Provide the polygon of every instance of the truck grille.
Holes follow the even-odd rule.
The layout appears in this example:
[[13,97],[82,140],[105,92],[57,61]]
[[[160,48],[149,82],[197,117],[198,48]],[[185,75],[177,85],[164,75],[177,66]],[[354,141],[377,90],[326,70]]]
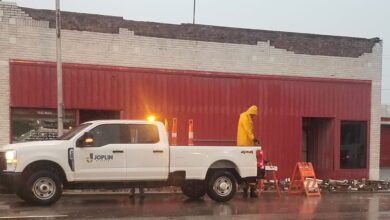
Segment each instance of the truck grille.
[[5,152],[0,152],[0,173],[4,172],[2,171],[6,169],[6,163]]

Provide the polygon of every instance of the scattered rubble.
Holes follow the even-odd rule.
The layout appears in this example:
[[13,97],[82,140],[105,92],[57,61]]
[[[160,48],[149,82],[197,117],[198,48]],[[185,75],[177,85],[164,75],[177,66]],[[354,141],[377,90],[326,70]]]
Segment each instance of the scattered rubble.
[[[335,180],[331,179],[325,180],[317,179],[317,182],[321,190],[325,192],[349,192],[356,191],[375,192],[386,191],[390,190],[390,181],[380,180],[369,180],[363,179],[359,180],[355,179],[351,180]],[[263,191],[274,191],[275,187],[274,180],[263,180]],[[290,178],[286,178],[278,181],[279,185],[281,191],[288,191],[290,184]]]

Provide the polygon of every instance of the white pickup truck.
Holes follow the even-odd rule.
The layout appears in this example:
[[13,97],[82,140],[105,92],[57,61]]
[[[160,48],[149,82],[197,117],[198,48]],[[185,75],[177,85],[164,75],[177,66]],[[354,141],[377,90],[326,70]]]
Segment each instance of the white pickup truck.
[[57,140],[29,142],[5,145],[0,148],[0,185],[7,190],[11,190],[24,200],[30,203],[41,205],[48,205],[54,203],[61,197],[63,189],[104,188],[150,187],[171,186],[180,186],[185,195],[192,198],[198,198],[208,194],[210,198],[216,201],[228,201],[235,195],[237,184],[244,181],[251,182],[255,181],[263,175],[263,153],[260,146],[247,147],[227,146],[169,146],[168,136],[164,126],[161,122],[155,122],[132,120],[102,120],[87,122],[82,124]]

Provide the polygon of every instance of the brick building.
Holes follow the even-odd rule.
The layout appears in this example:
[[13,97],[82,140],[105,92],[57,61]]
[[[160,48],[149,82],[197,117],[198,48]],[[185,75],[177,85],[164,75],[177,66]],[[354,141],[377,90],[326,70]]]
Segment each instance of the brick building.
[[[156,113],[162,118],[179,117],[179,142],[185,143],[187,119],[194,118],[195,144],[208,145],[234,144],[236,125],[239,113],[253,103],[260,106],[260,118],[256,123],[256,131],[270,159],[280,166],[282,178],[290,175],[295,162],[303,160],[312,161],[320,177],[343,178],[367,177],[377,179],[379,175],[380,138],[382,42],[376,38],[370,39],[258,30],[186,24],[177,25],[123,20],[118,17],[66,12],[62,12],[62,59],[64,63],[64,103],[66,111],[65,126],[73,126],[90,119],[103,118],[143,118],[145,113]],[[55,82],[55,11],[19,7],[13,3],[0,2],[0,142],[3,144],[33,136],[34,127],[45,127],[50,130],[55,122],[56,93]]]

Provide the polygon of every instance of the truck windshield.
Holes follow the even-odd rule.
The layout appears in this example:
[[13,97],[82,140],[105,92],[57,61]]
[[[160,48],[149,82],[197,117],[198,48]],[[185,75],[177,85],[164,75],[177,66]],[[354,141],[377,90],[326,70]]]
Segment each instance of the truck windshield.
[[75,136],[77,134],[82,130],[92,124],[90,123],[85,123],[83,124],[82,124],[73,129],[59,137],[58,139],[61,140],[68,140]]

